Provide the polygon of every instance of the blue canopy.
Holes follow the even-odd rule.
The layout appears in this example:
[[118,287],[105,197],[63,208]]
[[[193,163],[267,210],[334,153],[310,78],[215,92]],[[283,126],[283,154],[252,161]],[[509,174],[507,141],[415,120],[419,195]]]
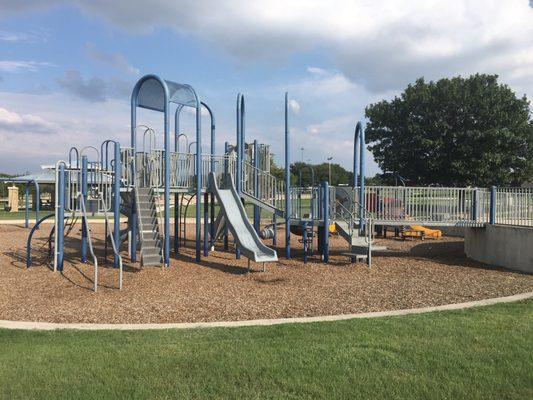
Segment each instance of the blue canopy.
[[[140,107],[162,112],[164,111],[164,104],[165,98],[164,89],[159,81],[155,77],[145,79],[139,88],[137,100],[137,106]],[[169,80],[164,80],[169,92],[169,101],[180,105],[192,107],[197,107],[197,97],[194,90],[190,85],[177,83]]]

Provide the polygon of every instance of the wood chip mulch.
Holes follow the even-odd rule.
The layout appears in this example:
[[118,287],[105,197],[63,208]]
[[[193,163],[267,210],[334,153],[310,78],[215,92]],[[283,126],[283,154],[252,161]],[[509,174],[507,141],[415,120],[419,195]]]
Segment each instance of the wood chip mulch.
[[[138,264],[133,265],[123,251],[125,269],[123,290],[116,289],[118,272],[103,262],[103,224],[90,227],[99,258],[99,293],[92,293],[92,265],[79,263],[79,228],[74,229],[66,244],[67,259],[63,274],[51,272],[46,255],[46,242],[51,226],[43,226],[35,235],[32,247],[33,267],[25,270],[25,245],[29,230],[20,226],[0,225],[0,319],[29,321],[105,323],[149,323],[215,321],[326,315],[378,311],[440,305],[516,294],[533,290],[533,276],[489,267],[468,259],[463,255],[463,240],[458,238],[443,238],[439,240],[411,240],[381,239],[376,243],[387,246],[388,250],[374,253],[372,270],[364,264],[351,265],[347,257],[342,255],[347,249],[343,239],[332,237],[330,264],[323,264],[318,256],[311,256],[309,264],[303,265],[299,238],[293,235],[293,260],[284,260],[282,246],[278,247],[279,263],[267,265],[267,272],[246,273],[247,259],[236,260],[233,252],[214,251],[199,264],[194,263],[194,248],[182,248],[178,259],[173,259],[170,268],[148,267],[141,270]],[[279,231],[279,242],[283,243],[284,231]],[[195,231],[191,223],[187,232]],[[253,265],[258,272],[261,265]]]

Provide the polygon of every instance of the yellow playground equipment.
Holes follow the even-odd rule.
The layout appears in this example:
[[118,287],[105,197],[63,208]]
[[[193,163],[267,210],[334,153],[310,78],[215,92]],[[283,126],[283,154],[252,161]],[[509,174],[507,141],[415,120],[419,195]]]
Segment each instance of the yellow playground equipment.
[[429,238],[439,238],[443,236],[441,230],[435,229],[431,229],[418,225],[411,225],[411,226],[403,230],[401,233],[402,238],[418,238],[422,239]]

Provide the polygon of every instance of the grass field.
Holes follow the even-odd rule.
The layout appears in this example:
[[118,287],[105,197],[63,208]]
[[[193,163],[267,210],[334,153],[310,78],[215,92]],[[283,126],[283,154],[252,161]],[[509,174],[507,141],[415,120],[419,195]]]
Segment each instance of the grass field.
[[247,328],[121,332],[117,331],[93,332],[71,331],[41,332],[0,330],[0,397],[7,399],[38,399],[169,398],[317,398],[502,399],[533,398],[533,300],[468,310],[399,317],[310,324]]

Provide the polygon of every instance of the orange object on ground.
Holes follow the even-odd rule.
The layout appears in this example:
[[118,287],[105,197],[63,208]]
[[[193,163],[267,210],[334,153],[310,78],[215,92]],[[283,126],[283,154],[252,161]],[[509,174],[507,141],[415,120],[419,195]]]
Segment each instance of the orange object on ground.
[[442,232],[437,229],[431,229],[421,226],[417,225],[413,225],[408,228],[402,232],[402,237],[425,238],[427,237],[432,238],[438,238],[442,237]]

